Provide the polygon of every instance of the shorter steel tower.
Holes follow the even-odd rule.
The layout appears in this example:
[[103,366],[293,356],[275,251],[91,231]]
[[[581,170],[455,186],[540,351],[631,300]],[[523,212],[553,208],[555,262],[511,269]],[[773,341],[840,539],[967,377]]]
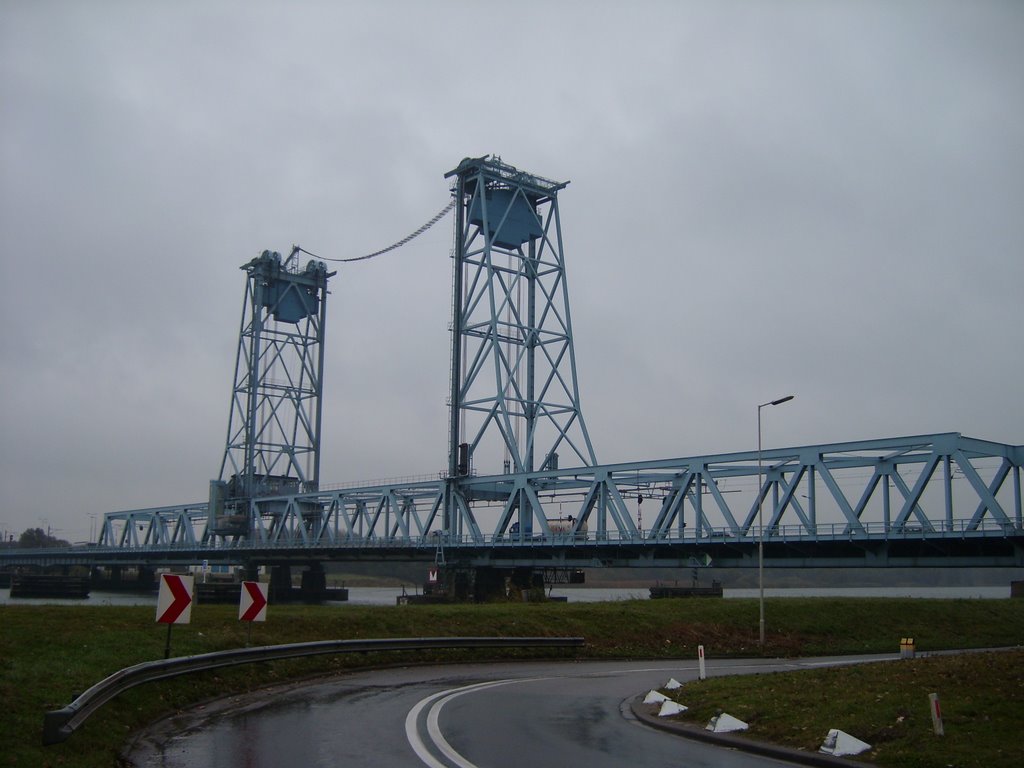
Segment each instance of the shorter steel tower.
[[[323,352],[328,278],[332,276],[322,261],[312,260],[300,270],[297,247],[285,261],[278,252],[266,251],[242,267],[248,276],[238,345],[226,446],[218,480],[211,481],[207,537],[251,535],[257,514],[256,499],[315,491],[319,486]],[[274,517],[274,506],[264,501],[259,506],[259,515]]]

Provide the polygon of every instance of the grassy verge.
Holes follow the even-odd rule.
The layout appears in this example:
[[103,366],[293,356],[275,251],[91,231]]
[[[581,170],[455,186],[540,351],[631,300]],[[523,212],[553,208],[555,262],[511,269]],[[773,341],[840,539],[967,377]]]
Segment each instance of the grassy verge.
[[[43,712],[65,706],[73,696],[114,671],[138,662],[162,658],[166,627],[155,624],[152,607],[18,606],[0,606],[0,700],[8,705],[0,723],[0,766],[110,768],[128,734],[158,717],[220,694],[244,691],[298,677],[337,673],[374,664],[474,660],[484,658],[474,651],[403,654],[360,654],[246,666],[139,686],[109,703],[64,745],[39,747]],[[253,627],[253,645],[330,639],[459,635],[547,636],[583,635],[589,644],[576,655],[588,658],[695,658],[697,644],[704,644],[709,658],[757,655],[757,602],[737,600],[664,600],[563,604],[370,607],[272,606],[268,622]],[[900,636],[913,635],[922,650],[1024,644],[1024,601],[861,600],[856,599],[768,600],[768,656],[897,651]],[[172,654],[183,655],[240,647],[245,643],[245,629],[237,619],[236,606],[200,606],[193,611],[191,624],[173,629]],[[491,651],[487,658],[538,658],[541,652]]]
[[[749,738],[816,752],[830,728],[840,728],[873,746],[855,758],[891,768],[929,768],[949,765],[958,768],[1016,768],[1024,764],[1024,745],[1018,735],[1024,708],[1024,651],[947,656],[847,667],[761,675],[739,678],[715,678],[687,684],[676,692],[664,692],[691,709],[674,719],[702,725],[721,710],[749,723]],[[939,694],[944,726],[944,736],[934,734],[928,697],[932,692]]]

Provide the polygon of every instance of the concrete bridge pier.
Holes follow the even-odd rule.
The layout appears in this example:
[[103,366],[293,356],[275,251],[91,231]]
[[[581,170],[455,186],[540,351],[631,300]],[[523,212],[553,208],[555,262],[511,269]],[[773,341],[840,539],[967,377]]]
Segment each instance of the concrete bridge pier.
[[117,592],[124,589],[124,571],[122,565],[111,565],[105,568],[101,567],[96,567],[92,569],[91,586]]
[[486,602],[505,601],[524,602],[544,599],[545,592],[544,574],[530,567],[502,568],[491,566],[469,567],[462,566],[445,569],[441,582],[443,595],[454,602]]
[[300,596],[303,601],[312,602],[322,601],[327,596],[326,575],[322,563],[315,562],[310,564],[308,569],[302,572],[301,579]]
[[[486,602],[506,599],[506,593],[505,574],[499,569],[493,567],[485,566],[473,569],[472,576],[472,591],[460,598],[457,594],[456,599],[466,600],[471,599],[477,602]],[[460,583],[457,578],[456,584]]]
[[276,565],[271,568],[269,587],[269,600],[272,602],[283,602],[288,601],[291,597],[292,588],[291,575],[291,569],[289,565]]
[[514,568],[509,580],[508,593],[508,599],[514,601],[520,600],[524,602],[539,601],[544,600],[545,594],[544,573],[540,573],[529,567]]
[[156,587],[156,576],[155,569],[150,567],[139,566],[137,573],[137,587],[141,590],[148,590]]
[[[271,567],[269,591],[269,599],[273,602],[281,602],[296,600],[313,603],[328,600],[345,601],[348,595],[347,589],[327,587],[326,573],[321,562],[317,561],[308,564],[307,568],[301,572],[299,588],[292,587],[292,573],[291,566],[287,564],[275,565]],[[248,571],[255,581],[256,571],[255,566]]]

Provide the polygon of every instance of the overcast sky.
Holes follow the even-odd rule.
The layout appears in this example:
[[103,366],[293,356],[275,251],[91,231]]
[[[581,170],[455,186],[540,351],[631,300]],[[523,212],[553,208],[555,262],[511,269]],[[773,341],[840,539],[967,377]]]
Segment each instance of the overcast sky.
[[[382,248],[417,228],[450,199],[445,174],[467,156],[493,153],[522,169],[571,184],[559,195],[583,410],[600,462],[611,462],[755,449],[757,404],[792,392],[796,400],[765,413],[765,445],[775,447],[949,431],[1016,445],[1024,442],[1024,8],[1020,2],[298,2],[0,2],[0,232],[3,236],[0,356],[0,531],[49,526],[61,538],[85,540],[98,513],[203,500],[223,454],[244,281],[240,266],[266,248],[286,253],[294,243],[324,256],[351,257]],[[328,307],[322,477],[326,484],[437,472],[445,466],[452,225],[451,217],[402,250],[338,269]]]

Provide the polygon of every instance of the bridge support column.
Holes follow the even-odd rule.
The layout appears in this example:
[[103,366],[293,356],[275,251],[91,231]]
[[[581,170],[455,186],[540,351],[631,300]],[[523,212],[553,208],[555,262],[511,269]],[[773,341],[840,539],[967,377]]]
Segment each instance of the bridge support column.
[[137,587],[141,590],[145,589],[146,590],[153,588],[156,584],[156,577],[155,570],[152,568],[140,566],[137,572]]
[[300,593],[303,601],[319,601],[324,599],[326,595],[326,576],[322,564],[318,562],[310,565],[308,570],[302,572]]
[[271,572],[269,586],[269,596],[271,601],[276,602],[281,602],[288,601],[291,597],[292,590],[291,569],[289,565],[276,565],[271,568]]
[[545,595],[544,573],[529,567],[521,567],[512,569],[490,566],[472,567],[457,567],[446,569],[441,581],[444,585],[444,592],[448,599],[458,602],[490,602],[505,601],[522,602],[543,600]]
[[493,567],[478,567],[473,570],[473,588],[472,592],[473,598],[476,602],[484,602],[506,600],[505,577],[502,571]]
[[508,599],[515,601],[531,602],[543,600],[545,593],[543,573],[536,572],[531,568],[515,568],[512,574],[509,584]]

